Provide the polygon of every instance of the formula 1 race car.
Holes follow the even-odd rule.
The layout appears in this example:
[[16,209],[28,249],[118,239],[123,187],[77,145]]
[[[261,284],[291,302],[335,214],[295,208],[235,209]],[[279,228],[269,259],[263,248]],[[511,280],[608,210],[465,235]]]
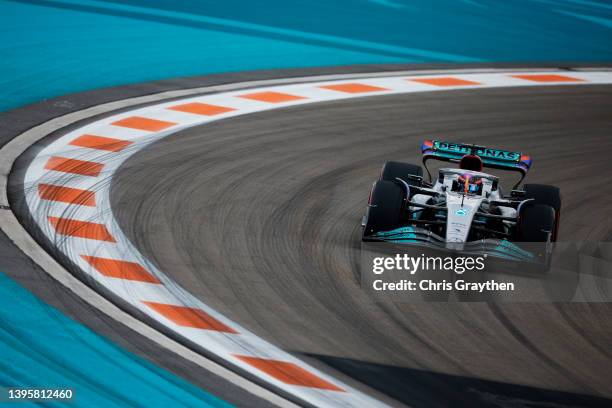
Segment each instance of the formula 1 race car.
[[[372,185],[366,214],[363,219],[363,241],[382,241],[423,246],[467,253],[484,253],[511,260],[548,264],[551,244],[558,236],[561,202],[559,187],[539,184],[525,184],[518,189],[531,166],[531,158],[521,153],[465,144],[426,140],[422,143],[423,164],[429,176],[429,182],[424,180],[422,166],[392,161],[384,165],[380,178]],[[509,194],[504,194],[498,177],[484,172],[483,167],[520,172],[521,176]],[[460,168],[441,168],[434,184],[426,162],[430,159],[458,163]]]

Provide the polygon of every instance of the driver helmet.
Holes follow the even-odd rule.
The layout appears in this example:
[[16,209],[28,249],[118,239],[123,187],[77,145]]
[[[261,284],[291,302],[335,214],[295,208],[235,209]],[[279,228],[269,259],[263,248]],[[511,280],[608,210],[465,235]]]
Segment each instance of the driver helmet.
[[466,173],[459,176],[457,180],[457,191],[462,192],[466,194],[481,194],[483,185],[482,178],[468,173]]

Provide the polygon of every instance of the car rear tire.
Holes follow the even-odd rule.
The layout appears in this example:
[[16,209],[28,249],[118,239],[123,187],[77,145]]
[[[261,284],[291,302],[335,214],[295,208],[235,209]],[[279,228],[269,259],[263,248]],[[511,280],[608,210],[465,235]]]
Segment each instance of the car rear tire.
[[393,182],[389,181],[379,180],[374,185],[371,194],[368,208],[366,224],[363,231],[363,235],[364,239],[371,234],[381,231],[386,231],[391,230],[400,226],[401,215],[403,207],[404,197],[404,191],[400,186]]
[[405,181],[410,185],[421,186],[421,181],[413,180],[408,177],[409,176],[423,177],[423,172],[422,167],[417,165],[402,162],[388,161],[383,167],[380,180],[389,181],[394,181],[399,178]]
[[558,187],[553,186],[549,185],[537,184],[525,184],[524,187],[525,195],[525,199],[534,199],[536,204],[548,205],[554,208],[555,212],[559,212],[561,208],[561,202],[560,191]]

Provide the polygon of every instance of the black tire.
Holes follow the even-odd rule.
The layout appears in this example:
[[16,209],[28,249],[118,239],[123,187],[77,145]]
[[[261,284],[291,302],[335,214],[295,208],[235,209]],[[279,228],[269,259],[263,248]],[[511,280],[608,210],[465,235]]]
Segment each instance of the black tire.
[[556,216],[555,210],[552,206],[539,204],[532,204],[524,207],[519,215],[518,235],[516,240],[523,242],[548,242],[554,232]]
[[536,204],[546,205],[550,206],[554,208],[555,212],[560,212],[561,208],[561,202],[560,191],[558,187],[553,186],[549,185],[537,184],[525,184],[524,187],[525,195],[525,199],[534,199]]
[[559,188],[551,185],[535,184],[525,184],[524,187],[525,195],[525,199],[534,199],[534,204],[539,205],[547,205],[553,207],[555,211],[555,225],[552,240],[556,242],[558,235],[561,212],[561,197]]
[[404,196],[404,190],[394,182],[378,180],[375,184],[372,190],[370,201],[367,214],[367,219],[363,234],[364,238],[376,232],[391,230],[400,226],[401,214],[403,206]]
[[383,167],[381,175],[380,180],[389,181],[395,182],[396,178],[400,178],[405,181],[410,185],[420,186],[422,184],[415,180],[410,180],[408,176],[414,176],[423,177],[423,172],[422,167],[417,165],[392,161],[388,161]]
[[556,214],[555,210],[552,206],[539,204],[533,204],[524,207],[519,215],[519,221],[517,231],[517,241],[521,242],[520,247],[536,256],[535,263],[528,263],[522,267],[525,271],[539,273],[545,272],[550,269],[551,261],[551,257],[548,251],[549,242],[553,241],[556,225]]

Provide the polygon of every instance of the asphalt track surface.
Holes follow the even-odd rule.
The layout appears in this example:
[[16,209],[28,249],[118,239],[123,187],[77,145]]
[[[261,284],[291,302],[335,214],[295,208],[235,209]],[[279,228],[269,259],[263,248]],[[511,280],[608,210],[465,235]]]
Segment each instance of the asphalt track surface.
[[477,143],[526,152],[536,160],[528,181],[559,185],[564,198],[560,240],[612,240],[612,190],[600,188],[612,175],[612,118],[612,86],[567,86],[438,92],[363,98],[301,106],[238,117],[185,130],[153,144],[126,161],[114,177],[111,193],[113,211],[123,230],[141,252],[178,283],[212,307],[270,341],[302,357],[314,365],[388,401],[418,406],[603,406],[612,404],[611,306],[607,304],[451,304],[374,302],[359,286],[360,223],[371,184],[387,159],[419,163],[418,146],[424,137]]

